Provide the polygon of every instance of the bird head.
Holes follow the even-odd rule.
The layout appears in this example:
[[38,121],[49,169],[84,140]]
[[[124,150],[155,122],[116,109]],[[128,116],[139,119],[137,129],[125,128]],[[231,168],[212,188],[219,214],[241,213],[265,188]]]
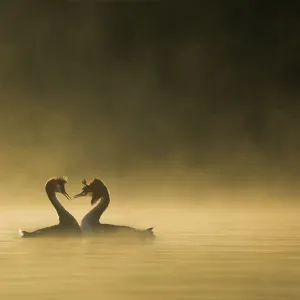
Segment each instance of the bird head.
[[74,195],[73,198],[77,198],[86,196],[90,196],[92,197],[91,201],[91,205],[93,205],[102,197],[106,196],[108,192],[106,187],[103,182],[99,179],[98,180],[97,178],[92,181],[93,182],[87,183],[86,179],[83,179],[82,182],[83,185],[82,190],[79,194]]
[[67,182],[67,177],[54,177],[56,178],[51,178],[46,184],[46,188],[51,189],[54,191],[54,192],[63,194],[68,200],[71,200],[71,198],[68,193],[67,193],[65,189],[65,185]]

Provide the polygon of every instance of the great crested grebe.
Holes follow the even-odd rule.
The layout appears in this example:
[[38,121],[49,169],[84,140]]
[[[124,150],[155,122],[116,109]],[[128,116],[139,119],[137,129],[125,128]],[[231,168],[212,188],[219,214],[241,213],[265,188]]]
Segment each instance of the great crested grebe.
[[149,237],[154,238],[153,227],[149,228],[145,230],[132,228],[133,227],[118,225],[108,224],[104,224],[100,223],[100,218],[105,210],[106,210],[110,202],[110,195],[108,190],[104,183],[99,179],[97,178],[88,184],[85,178],[82,182],[83,184],[82,192],[74,196],[74,198],[77,198],[89,195],[92,197],[91,201],[91,205],[94,205],[99,199],[100,201],[90,212],[86,214],[81,223],[81,228],[84,233],[90,232],[93,233],[105,234],[108,233],[122,233],[144,238],[145,237]]
[[56,178],[52,178],[48,180],[45,186],[45,190],[49,199],[56,210],[59,217],[59,224],[52,226],[44,228],[31,232],[24,231],[20,230],[19,233],[23,238],[36,237],[42,237],[67,235],[72,236],[81,234],[81,230],[79,225],[75,218],[65,209],[56,196],[56,193],[60,193],[64,195],[69,201],[71,198],[68,194],[65,189],[65,184],[67,183],[67,179],[64,177],[58,177]]

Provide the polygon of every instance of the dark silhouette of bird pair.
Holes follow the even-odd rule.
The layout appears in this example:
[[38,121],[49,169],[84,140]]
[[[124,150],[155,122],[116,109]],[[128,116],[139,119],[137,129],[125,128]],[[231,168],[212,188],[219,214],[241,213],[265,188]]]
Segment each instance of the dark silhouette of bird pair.
[[88,184],[85,178],[82,182],[83,186],[81,192],[72,198],[77,198],[87,196],[91,196],[91,205],[94,206],[84,217],[80,226],[77,221],[65,207],[61,203],[57,197],[56,193],[62,193],[69,201],[71,198],[64,188],[68,180],[64,177],[50,178],[46,183],[45,188],[46,193],[50,201],[54,207],[59,217],[59,223],[56,225],[44,228],[31,232],[20,230],[20,235],[24,238],[46,237],[69,236],[79,236],[87,234],[96,234],[100,235],[113,234],[123,234],[144,239],[145,238],[154,238],[153,227],[144,230],[142,229],[136,229],[128,226],[108,224],[104,224],[99,221],[103,213],[107,208],[110,202],[110,195],[107,187],[101,180],[96,178]]

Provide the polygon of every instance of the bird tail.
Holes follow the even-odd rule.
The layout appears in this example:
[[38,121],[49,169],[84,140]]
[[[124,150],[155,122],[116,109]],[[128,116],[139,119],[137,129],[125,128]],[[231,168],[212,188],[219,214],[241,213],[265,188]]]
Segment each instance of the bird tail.
[[147,234],[148,237],[155,238],[154,232],[153,231],[154,227],[151,227],[145,230]]
[[30,233],[26,231],[24,231],[20,229],[19,232],[20,237],[26,238],[26,237],[30,236]]

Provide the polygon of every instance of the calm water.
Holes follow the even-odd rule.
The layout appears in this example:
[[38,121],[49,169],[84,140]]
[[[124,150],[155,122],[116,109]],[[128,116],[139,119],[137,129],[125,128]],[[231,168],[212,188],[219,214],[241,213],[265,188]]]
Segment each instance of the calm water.
[[[250,209],[193,207],[183,209],[129,209],[124,217],[124,211],[115,207],[108,212],[104,219],[107,222],[145,227],[154,225],[158,240],[150,244],[138,244],[133,242],[100,238],[92,238],[57,240],[23,240],[16,235],[19,228],[28,229],[55,223],[56,217],[50,207],[46,209],[17,211],[5,207],[1,214],[0,243],[0,299],[52,299],[128,299],[132,300],[139,299],[173,299],[220,299],[224,300],[285,299],[300,299],[300,220],[298,220],[298,208],[272,208]],[[80,220],[85,211],[78,209],[73,214]]]

